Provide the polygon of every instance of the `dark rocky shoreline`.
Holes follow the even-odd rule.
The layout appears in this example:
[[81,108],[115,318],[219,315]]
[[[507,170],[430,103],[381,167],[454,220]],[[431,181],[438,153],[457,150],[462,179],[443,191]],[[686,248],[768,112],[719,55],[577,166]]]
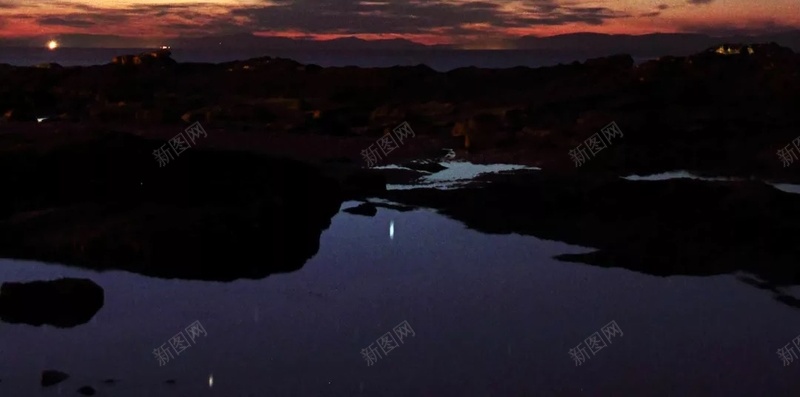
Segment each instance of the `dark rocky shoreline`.
[[331,166],[324,169],[298,161],[259,154],[195,149],[183,153],[177,161],[160,169],[150,152],[163,143],[121,133],[101,133],[49,148],[35,145],[0,155],[0,164],[4,169],[17,170],[5,180],[6,194],[0,196],[0,256],[60,262],[96,269],[121,269],[158,277],[215,280],[233,280],[239,278],[262,278],[271,273],[297,270],[318,251],[319,236],[339,209],[343,200],[385,186],[379,183],[376,188],[368,171]]
[[[800,73],[800,55],[775,44],[718,47],[689,57],[667,57],[637,65],[629,55],[618,55],[572,64],[532,69],[524,67],[500,70],[463,68],[441,74],[425,66],[382,68],[324,68],[271,57],[216,64],[175,63],[167,51],[117,57],[108,65],[85,67],[16,67],[0,64],[0,110],[8,122],[0,126],[2,130],[26,129],[39,118],[48,117],[43,123],[74,123],[124,127],[149,135],[151,129],[168,128],[175,134],[196,120],[208,129],[245,132],[255,140],[268,133],[295,137],[376,138],[405,121],[413,127],[417,140],[447,140],[462,148],[468,139],[470,160],[477,162],[504,162],[531,164],[553,171],[603,173],[649,173],[682,169],[703,173],[755,177],[800,182],[792,167],[785,169],[775,153],[800,134]],[[566,153],[613,121],[626,134],[595,159],[577,170]],[[289,150],[303,155],[308,150],[298,143]],[[360,161],[360,147],[347,156]],[[404,147],[408,159],[420,155]]]
[[[179,64],[160,51],[102,66],[29,68],[0,65],[0,166],[7,171],[0,200],[0,257],[53,261],[95,269],[121,269],[157,277],[229,281],[297,270],[319,249],[319,238],[344,201],[382,197],[406,205],[434,208],[479,230],[495,233],[522,233],[600,249],[596,253],[561,258],[602,266],[621,266],[657,275],[682,274],[711,275],[746,269],[776,286],[800,282],[792,264],[800,254],[785,237],[797,231],[798,197],[757,182],[725,183],[688,181],[636,182],[621,180],[618,176],[685,169],[696,173],[800,183],[800,173],[782,165],[775,153],[800,134],[800,55],[775,45],[754,45],[739,54],[704,53],[684,58],[669,57],[635,66],[630,56],[622,55],[549,68],[492,70],[465,68],[442,74],[423,66],[380,69],[323,68],[282,59],[264,58],[220,64]],[[367,170],[360,153],[380,136],[405,120],[417,135],[386,158],[388,164],[441,156],[441,148],[454,148],[458,161],[536,165],[543,171],[496,177],[490,187],[451,191],[431,190],[385,191],[391,171]],[[161,169],[153,158],[152,151],[197,120],[205,126],[209,137]],[[578,169],[566,153],[613,121],[625,135]]]

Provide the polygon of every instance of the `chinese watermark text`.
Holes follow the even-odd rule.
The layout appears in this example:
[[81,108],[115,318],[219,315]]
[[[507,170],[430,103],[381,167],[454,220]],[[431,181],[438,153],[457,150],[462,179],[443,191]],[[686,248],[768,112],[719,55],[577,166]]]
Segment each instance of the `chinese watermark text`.
[[596,154],[610,145],[612,137],[623,137],[622,131],[619,128],[616,123],[612,121],[610,124],[602,128],[600,133],[596,133],[590,137],[573,149],[568,152],[570,159],[575,162],[575,166],[579,167],[585,163],[590,156],[596,157]]
[[207,134],[199,122],[195,122],[185,130],[185,134],[181,133],[173,137],[165,144],[153,151],[153,154],[160,167],[164,167],[172,160],[191,147],[189,140],[193,144],[195,143],[197,138],[201,136],[207,137]]
[[[400,346],[409,335],[415,337],[415,333],[408,322],[404,321],[392,329],[394,333],[388,332],[380,337],[366,348],[361,350],[361,355],[366,361],[368,366],[370,366],[377,362],[380,357],[380,352],[381,350],[384,355],[388,355],[389,352]],[[380,350],[379,352],[378,349],[373,345],[377,345]]]
[[[176,355],[180,355],[184,351],[191,347],[190,341],[196,344],[196,340],[200,335],[207,336],[207,332],[206,331],[199,321],[196,321],[179,333],[172,337],[165,343],[153,350],[153,354],[158,361],[160,366],[164,366],[169,362],[170,358],[174,359]],[[174,350],[175,355],[171,354]]]

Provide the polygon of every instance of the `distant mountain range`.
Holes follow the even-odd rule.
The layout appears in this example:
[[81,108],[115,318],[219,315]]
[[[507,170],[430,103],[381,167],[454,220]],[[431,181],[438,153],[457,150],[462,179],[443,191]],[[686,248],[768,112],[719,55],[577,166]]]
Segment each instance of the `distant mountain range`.
[[[716,37],[704,34],[660,33],[635,36],[631,35],[615,35],[591,33],[578,33],[544,37],[528,36],[512,39],[508,44],[507,49],[556,51],[598,54],[616,54],[623,53],[652,56],[667,55],[685,55],[698,52],[721,43],[755,43],[774,42],[800,52],[800,30],[754,36],[738,36]],[[326,50],[433,50],[459,49],[455,46],[441,45],[430,46],[403,39],[367,40],[351,37],[322,41],[276,37],[257,36],[247,33],[232,35],[169,39],[163,41],[108,35],[69,34],[56,37],[64,47],[101,48],[149,48],[167,45],[177,49],[238,50],[267,50],[271,49]],[[20,39],[0,39],[0,47],[43,47],[51,37]]]
[[171,47],[206,49],[220,48],[231,49],[310,49],[353,50],[400,50],[423,49],[435,49],[452,48],[449,46],[430,46],[403,39],[369,40],[365,40],[354,37],[348,37],[322,41],[302,39],[294,39],[283,37],[272,37],[256,36],[249,34],[237,34],[226,36],[214,36],[195,38],[174,39],[169,41]]

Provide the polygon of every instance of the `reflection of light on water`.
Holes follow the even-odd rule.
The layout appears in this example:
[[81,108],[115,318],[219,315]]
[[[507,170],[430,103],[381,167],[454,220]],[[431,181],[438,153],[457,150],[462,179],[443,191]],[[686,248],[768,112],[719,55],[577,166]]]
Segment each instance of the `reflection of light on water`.
[[212,388],[213,386],[213,375],[212,373],[209,377],[208,383],[209,381],[209,387]]
[[[707,181],[739,181],[744,180],[744,178],[722,177],[701,177],[686,171],[672,171],[659,174],[646,175],[646,176],[633,175],[621,178],[632,181],[660,181],[674,179],[693,179]],[[800,185],[796,184],[776,183],[771,183],[764,181],[762,181],[784,192],[796,194],[800,194]]]
[[794,184],[772,184],[776,189],[789,193],[800,194],[800,185]]
[[[422,177],[415,183],[407,185],[395,185],[391,184],[387,185],[387,190],[402,190],[420,188],[453,189],[462,187],[471,182],[478,176],[482,174],[524,170],[540,170],[540,168],[509,164],[476,164],[468,162],[458,161],[445,161],[438,164],[448,168],[434,173],[428,173]],[[391,165],[380,168],[389,169],[405,169],[403,167]]]
[[704,177],[695,175],[685,170],[673,171],[656,174],[647,175],[645,176],[633,175],[621,178],[632,181],[658,181],[674,179],[693,179],[707,181],[733,181],[740,180],[740,178],[720,177]]
[[393,239],[394,235],[394,222],[392,221],[390,221],[390,225],[389,232],[390,239]]
[[526,170],[541,170],[537,167],[530,167],[521,165],[505,164],[476,164],[468,162],[443,162],[440,164],[448,168],[423,178],[423,182],[451,182],[469,180],[486,173],[495,173],[507,171]]

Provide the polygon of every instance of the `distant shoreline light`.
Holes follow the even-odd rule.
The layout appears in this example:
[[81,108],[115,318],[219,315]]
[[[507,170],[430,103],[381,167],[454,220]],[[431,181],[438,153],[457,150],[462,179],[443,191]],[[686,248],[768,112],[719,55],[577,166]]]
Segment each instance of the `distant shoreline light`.
[[55,50],[59,46],[58,42],[54,40],[50,40],[47,44],[48,49],[51,50]]

